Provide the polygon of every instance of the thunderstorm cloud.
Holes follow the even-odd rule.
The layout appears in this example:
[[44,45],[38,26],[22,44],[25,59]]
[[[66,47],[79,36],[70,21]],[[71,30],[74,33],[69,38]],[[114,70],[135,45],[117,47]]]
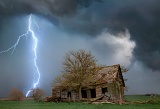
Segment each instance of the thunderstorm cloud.
[[[160,30],[160,13],[159,0],[86,0],[0,0],[0,51],[8,48],[16,42],[18,36],[26,32],[29,15],[33,14],[38,25],[39,25],[40,33],[35,26],[34,29],[39,40],[38,51],[38,64],[42,76],[41,77],[39,87],[43,87],[49,96],[51,93],[51,84],[53,80],[60,72],[62,63],[65,53],[71,50],[85,49],[92,52],[100,64],[108,65],[117,64],[119,63],[129,69],[129,73],[124,76],[129,79],[126,83],[129,88],[128,94],[155,93],[159,93],[160,89],[158,84],[160,81]],[[0,97],[7,96],[11,88],[16,87],[21,89],[26,92],[32,83],[33,81],[33,75],[34,69],[33,62],[32,39],[29,34],[26,38],[22,38],[14,53],[11,56],[11,52],[0,54],[0,74],[1,72],[0,81]]]

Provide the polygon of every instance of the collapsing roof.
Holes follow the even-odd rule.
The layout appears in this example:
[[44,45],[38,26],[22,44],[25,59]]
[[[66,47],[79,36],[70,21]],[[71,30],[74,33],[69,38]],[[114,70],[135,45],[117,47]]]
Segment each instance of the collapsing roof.
[[100,71],[99,69],[99,72],[97,74],[96,82],[97,84],[106,83],[111,83],[117,81],[122,81],[123,86],[125,87],[125,85],[122,74],[121,69],[119,64],[116,65],[108,66],[103,67]]

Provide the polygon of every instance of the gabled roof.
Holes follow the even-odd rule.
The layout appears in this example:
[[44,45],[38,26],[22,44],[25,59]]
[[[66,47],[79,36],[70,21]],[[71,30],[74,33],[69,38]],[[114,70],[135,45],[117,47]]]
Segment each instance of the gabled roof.
[[121,69],[119,64],[116,65],[108,66],[103,67],[97,74],[97,79],[96,80],[98,84],[104,83],[108,82],[106,83],[113,83],[115,81],[122,81],[123,86],[125,86],[122,74]]

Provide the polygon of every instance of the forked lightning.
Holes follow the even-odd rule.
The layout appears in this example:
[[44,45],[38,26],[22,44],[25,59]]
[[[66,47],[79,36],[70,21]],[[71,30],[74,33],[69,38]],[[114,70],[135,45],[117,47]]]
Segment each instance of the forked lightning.
[[39,82],[40,78],[40,74],[39,69],[37,65],[37,50],[38,40],[36,36],[35,35],[34,31],[32,29],[33,22],[32,24],[33,21],[34,23],[38,28],[39,31],[39,28],[37,24],[38,23],[36,23],[34,18],[31,17],[33,16],[32,13],[29,17],[28,22],[28,29],[26,33],[19,36],[15,44],[9,48],[0,52],[0,54],[3,53],[8,52],[12,50],[12,55],[14,52],[14,51],[19,43],[21,38],[25,36],[29,35],[30,32],[33,40],[33,44],[34,58],[34,64],[36,71],[34,74],[35,75],[33,76],[37,75],[39,76],[35,78],[34,76],[34,79],[35,79],[32,86],[26,94],[26,98],[32,90],[32,89],[36,88]]

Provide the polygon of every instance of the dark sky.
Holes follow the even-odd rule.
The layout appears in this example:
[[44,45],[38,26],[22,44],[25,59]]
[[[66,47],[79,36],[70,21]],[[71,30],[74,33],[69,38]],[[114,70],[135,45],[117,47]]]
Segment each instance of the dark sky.
[[[38,56],[37,63],[41,74],[41,78],[38,87],[43,88],[46,92],[47,95],[51,95],[51,84],[54,78],[60,73],[63,59],[65,55],[65,53],[71,50],[85,49],[92,52],[100,64],[109,65],[118,64],[118,63],[129,69],[128,74],[123,75],[129,80],[125,83],[129,87],[129,91],[125,93],[127,94],[160,93],[160,89],[159,85],[160,79],[160,25],[160,13],[159,0],[0,0],[0,52],[14,45],[17,40],[19,35],[21,35],[27,31],[29,15],[32,14],[39,27],[39,31],[34,23],[33,28],[38,39],[38,45],[37,52]],[[32,86],[35,69],[33,63],[33,40],[30,34],[26,37],[21,38],[20,42],[13,54],[12,51],[6,53],[0,54],[0,97],[7,96],[10,90],[15,87],[21,89],[26,93],[28,89]]]

